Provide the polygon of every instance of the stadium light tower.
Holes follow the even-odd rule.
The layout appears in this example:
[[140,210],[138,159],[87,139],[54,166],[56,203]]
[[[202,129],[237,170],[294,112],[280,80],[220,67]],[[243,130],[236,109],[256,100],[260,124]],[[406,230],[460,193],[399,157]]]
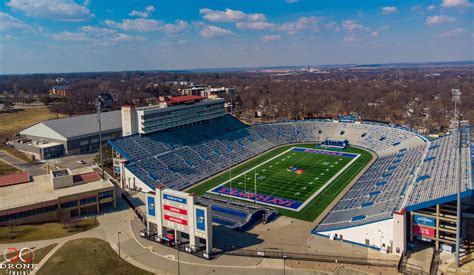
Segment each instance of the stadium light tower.
[[96,101],[97,113],[98,124],[99,130],[99,145],[100,161],[100,165],[102,181],[105,178],[104,175],[103,153],[102,146],[102,138],[101,119],[101,110],[102,108],[104,103],[102,98],[99,96]]
[[459,268],[460,264],[459,262],[460,254],[460,237],[461,215],[461,198],[462,166],[461,168],[462,160],[461,156],[462,152],[462,137],[461,124],[460,113],[458,113],[458,105],[460,105],[461,99],[460,100],[461,93],[459,89],[451,89],[452,97],[453,102],[454,100],[454,110],[453,115],[456,122],[459,134],[459,142],[458,146],[459,154],[459,172],[458,170],[459,175],[457,187],[457,212],[456,235],[456,247],[455,260],[456,268]]

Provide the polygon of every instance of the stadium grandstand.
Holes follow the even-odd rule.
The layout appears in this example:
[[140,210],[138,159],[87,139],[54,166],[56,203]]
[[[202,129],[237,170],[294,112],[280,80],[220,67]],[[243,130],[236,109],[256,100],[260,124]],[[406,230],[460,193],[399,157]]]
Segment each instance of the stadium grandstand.
[[[460,133],[471,133],[469,124],[453,128],[449,134],[433,141],[408,128],[373,122],[344,122],[329,120],[306,120],[246,125],[231,115],[223,114],[210,119],[196,120],[145,134],[136,133],[108,141],[114,150],[114,174],[121,179],[122,187],[148,192],[154,190],[156,183],[177,190],[183,190],[228,169],[274,148],[290,144],[319,144],[327,140],[344,140],[352,147],[361,148],[371,152],[375,157],[363,174],[358,177],[334,207],[322,217],[312,233],[334,239],[338,239],[390,253],[401,254],[407,250],[407,241],[428,241],[438,246],[451,246],[455,243],[452,230],[456,225],[456,219],[452,217],[452,202],[456,200],[456,183],[461,182],[461,193],[463,198],[472,197],[473,189],[471,142],[472,136],[468,137],[468,144],[459,148]],[[241,224],[249,218],[249,211],[245,212],[247,216],[236,218],[235,212],[212,209],[227,217],[231,215],[236,224]],[[419,217],[423,217],[431,222],[421,223]],[[199,102],[199,109],[207,103]],[[188,104],[186,108],[193,108],[193,104]]]

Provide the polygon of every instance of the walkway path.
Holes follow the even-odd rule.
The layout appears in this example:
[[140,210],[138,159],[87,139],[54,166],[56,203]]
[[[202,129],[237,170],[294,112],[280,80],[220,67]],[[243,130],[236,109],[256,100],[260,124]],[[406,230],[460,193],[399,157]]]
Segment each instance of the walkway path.
[[[29,247],[37,249],[55,243],[59,244],[40,262],[40,268],[62,245],[71,240],[86,238],[98,238],[107,241],[116,252],[118,252],[117,237],[120,231],[120,253],[123,259],[138,267],[156,274],[178,274],[178,252],[174,249],[166,247],[139,237],[139,231],[144,228],[143,224],[136,218],[132,210],[126,206],[123,201],[119,201],[119,210],[98,216],[99,226],[88,231],[58,239],[35,241],[15,244],[17,248]],[[242,274],[247,275],[283,274],[283,268],[286,274],[327,274],[334,271],[335,266],[329,264],[316,267],[312,266],[307,270],[308,266],[302,265],[297,261],[287,261],[284,269],[283,260],[275,259],[266,259],[230,256],[224,255],[210,261],[180,252],[179,257],[179,268],[180,274]],[[12,246],[12,244],[0,244],[0,251]]]
[[34,176],[46,174],[46,170],[43,168],[41,164],[30,164],[6,152],[2,150],[0,150],[0,159],[17,168],[21,170],[27,171],[30,175],[30,176]]

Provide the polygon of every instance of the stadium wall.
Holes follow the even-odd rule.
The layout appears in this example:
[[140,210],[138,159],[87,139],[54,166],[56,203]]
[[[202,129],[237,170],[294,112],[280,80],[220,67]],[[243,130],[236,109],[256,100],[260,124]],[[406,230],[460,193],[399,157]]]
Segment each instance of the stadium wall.
[[347,227],[329,231],[319,232],[313,232],[314,234],[326,237],[332,239],[338,240],[378,250],[386,251],[388,247],[393,245],[393,219],[392,218],[359,226]]

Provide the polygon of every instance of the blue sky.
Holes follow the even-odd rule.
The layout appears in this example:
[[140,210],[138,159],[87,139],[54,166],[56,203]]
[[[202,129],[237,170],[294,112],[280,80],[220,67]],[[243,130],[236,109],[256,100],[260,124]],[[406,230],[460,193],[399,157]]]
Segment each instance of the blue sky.
[[473,5],[469,0],[403,1],[332,0],[103,0],[3,0],[0,12],[0,73],[69,72],[236,67],[364,63],[415,62],[474,60]]

